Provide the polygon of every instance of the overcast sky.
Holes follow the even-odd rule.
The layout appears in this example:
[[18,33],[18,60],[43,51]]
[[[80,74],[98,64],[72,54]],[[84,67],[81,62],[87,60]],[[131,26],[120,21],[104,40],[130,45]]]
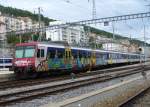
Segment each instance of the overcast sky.
[[[0,4],[1,4],[5,6],[9,6],[22,9],[31,11],[32,12],[36,11],[37,13],[37,8],[40,7],[43,9],[42,14],[50,18],[61,20],[69,22],[77,21],[82,20],[91,19],[92,17],[92,0],[0,0]],[[119,15],[124,15],[128,14],[137,13],[146,12],[150,10],[146,5],[150,4],[150,1],[148,0],[95,0],[96,4],[96,17],[98,18],[114,16]],[[139,39],[143,37],[143,24],[147,25],[146,26],[146,37],[149,37],[150,35],[150,26],[149,28],[150,23],[149,19],[145,18],[142,23],[142,19],[127,21],[115,22],[115,33],[124,34],[122,35],[130,37],[128,36],[130,35],[135,38],[139,38]],[[110,25],[106,27],[105,27],[101,24],[97,24],[96,27],[105,30],[112,32],[112,26]]]

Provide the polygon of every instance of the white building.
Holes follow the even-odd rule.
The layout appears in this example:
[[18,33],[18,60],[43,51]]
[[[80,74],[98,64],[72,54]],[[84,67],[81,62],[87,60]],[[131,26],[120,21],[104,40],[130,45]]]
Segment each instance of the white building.
[[143,47],[139,47],[142,49],[141,53],[147,55],[145,56],[150,57],[150,47],[146,46],[141,46]]
[[[82,26],[76,25],[78,26],[65,27],[57,29],[51,30],[47,30],[46,33],[46,39],[50,39],[52,41],[66,41],[70,44],[79,44],[86,43],[88,39],[87,40],[87,36],[86,36],[84,31],[84,27]],[[56,22],[51,22],[50,25],[63,24],[65,24],[60,21],[54,21]]]
[[[0,21],[6,24],[6,31],[8,32],[12,31],[23,30],[37,28],[39,27],[39,23],[37,21],[33,21],[31,18],[27,17],[17,17],[5,15],[0,15]],[[44,22],[41,22],[41,27],[44,27],[45,26]]]
[[123,46],[117,43],[103,43],[103,45],[102,46],[104,50],[110,50],[119,51],[123,51],[125,50],[121,47]]
[[6,33],[6,24],[0,21],[0,41],[1,41],[6,39],[6,35],[5,37]]
[[117,43],[105,43],[101,46],[103,46],[103,49],[107,50],[111,50],[124,52],[128,52],[135,53],[139,51],[138,49],[140,48],[136,45],[130,44],[126,44],[119,42],[120,43],[115,42]]

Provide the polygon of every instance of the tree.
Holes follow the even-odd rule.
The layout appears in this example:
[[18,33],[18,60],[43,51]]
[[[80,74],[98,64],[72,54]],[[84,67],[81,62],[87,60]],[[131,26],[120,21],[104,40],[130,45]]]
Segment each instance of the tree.
[[[28,11],[15,8],[9,7],[5,7],[1,5],[0,6],[0,10],[2,13],[3,14],[7,14],[11,16],[13,15],[15,17],[20,17],[18,16],[25,17],[29,17],[33,20],[38,21],[38,14],[34,14]],[[47,17],[43,17],[45,16],[41,15],[41,19],[45,24],[47,27],[49,24],[49,22],[54,21],[56,21],[54,19],[50,19]]]

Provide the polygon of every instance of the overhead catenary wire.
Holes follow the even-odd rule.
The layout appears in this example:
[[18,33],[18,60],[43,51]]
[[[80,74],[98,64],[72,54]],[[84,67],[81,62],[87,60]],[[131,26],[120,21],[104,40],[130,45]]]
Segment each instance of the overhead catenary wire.
[[84,10],[84,13],[89,14],[88,10],[87,12],[88,8],[85,8],[85,7],[75,3],[70,0],[61,0],[64,1],[66,3],[67,3],[80,8],[80,9]]
[[[30,29],[22,30],[18,30],[13,32],[13,33],[18,34],[20,34],[32,32],[44,31],[52,29],[56,29],[64,27],[67,27],[71,25],[78,25],[76,24],[81,25],[89,25],[97,23],[102,23],[106,22],[119,21],[134,19],[136,19],[150,17],[150,12],[148,12],[144,13],[132,14],[119,16],[109,17],[96,19],[88,20],[78,21],[69,23],[54,25],[46,26],[39,29],[39,28]],[[12,31],[8,31],[10,32],[4,32],[0,34],[8,33],[12,33]]]

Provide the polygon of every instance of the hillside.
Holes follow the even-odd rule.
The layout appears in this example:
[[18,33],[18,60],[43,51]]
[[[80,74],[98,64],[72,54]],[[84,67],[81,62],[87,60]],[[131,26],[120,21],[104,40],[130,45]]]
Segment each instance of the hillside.
[[[7,7],[0,5],[0,10],[2,14],[6,14],[11,16],[12,15],[16,17],[20,17],[18,16],[25,17],[29,17],[33,20],[38,21],[38,14],[33,14],[33,13],[28,11],[15,8],[9,7]],[[113,34],[109,32],[102,30],[97,29],[92,27],[90,27],[90,33],[91,32],[95,33],[99,35],[103,35],[104,37],[111,38],[113,37]],[[139,40],[134,39],[130,40],[130,38],[121,36],[122,35],[115,34],[115,40],[124,39],[126,39],[130,41],[130,43],[134,43],[140,45],[144,45],[144,42]],[[41,20],[46,23],[45,24],[47,27],[49,24],[49,22],[54,21],[55,21],[54,19],[50,19],[47,17],[43,17],[45,16],[41,15]],[[88,26],[85,26],[84,28],[85,32],[86,30],[87,32],[89,27]],[[9,40],[14,41],[12,38]],[[147,44],[145,45],[150,46],[150,44]],[[16,40],[15,37],[14,39]],[[17,41],[19,41],[18,39]]]
[[[38,21],[38,14],[34,14],[28,11],[15,8],[9,7],[5,7],[1,5],[0,6],[0,10],[2,13],[3,14],[14,15],[12,16],[19,17],[17,16],[25,17],[29,17],[33,20]],[[41,20],[44,21],[46,26],[48,26],[49,22],[52,21],[56,21],[54,19],[50,19],[47,17],[43,17],[45,16],[41,15]]]
[[[109,32],[103,30],[97,29],[93,27],[91,27],[85,26],[84,29],[86,31],[88,31],[90,27],[90,32],[103,36],[107,38],[113,38],[113,34]],[[125,39],[130,41],[130,43],[139,44],[137,45],[144,46],[144,42],[139,40],[133,39],[131,39],[127,37],[121,36],[122,35],[115,34],[115,38],[114,36],[115,40],[119,40],[120,38],[120,40]],[[147,46],[150,46],[150,44],[146,43]]]

